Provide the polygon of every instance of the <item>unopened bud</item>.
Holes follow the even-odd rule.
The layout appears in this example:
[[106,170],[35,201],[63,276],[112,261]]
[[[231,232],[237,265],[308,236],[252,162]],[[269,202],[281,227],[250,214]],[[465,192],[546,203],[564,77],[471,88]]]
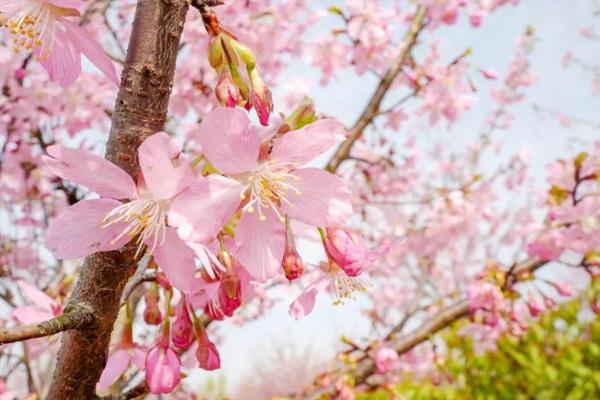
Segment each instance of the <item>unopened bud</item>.
[[220,368],[220,356],[218,350],[213,342],[209,339],[205,329],[197,319],[194,324],[197,338],[198,340],[198,347],[196,352],[196,356],[199,363],[200,368],[211,371]]
[[299,107],[295,110],[285,119],[284,124],[288,126],[290,130],[297,130],[316,121],[317,117],[315,109],[314,104],[311,98],[305,97]]
[[294,245],[286,244],[283,258],[282,265],[286,278],[290,281],[294,280],[298,278],[303,274],[304,268],[302,258],[298,254]]
[[250,77],[252,86],[252,106],[254,107],[259,118],[260,123],[264,126],[268,125],[270,114],[273,110],[273,103],[271,91],[265,84],[258,73],[259,72],[255,69],[250,73]]
[[241,95],[238,87],[234,83],[229,70],[225,68],[223,68],[220,73],[216,88],[215,89],[215,94],[221,105],[232,108],[239,104],[243,104],[243,99]]
[[162,316],[160,310],[158,306],[159,298],[159,294],[158,285],[155,283],[153,283],[150,289],[145,293],[144,297],[146,306],[144,310],[144,320],[147,324],[152,325],[156,325],[160,324],[162,320]]
[[358,276],[366,266],[368,252],[363,238],[359,235],[342,228],[332,227],[327,227],[326,231],[325,250],[332,261],[345,271],[347,275],[353,277]]
[[171,334],[173,345],[181,349],[187,349],[192,344],[194,337],[193,328],[193,324],[190,318],[185,297],[182,297],[176,308],[175,315],[175,321],[173,325]]

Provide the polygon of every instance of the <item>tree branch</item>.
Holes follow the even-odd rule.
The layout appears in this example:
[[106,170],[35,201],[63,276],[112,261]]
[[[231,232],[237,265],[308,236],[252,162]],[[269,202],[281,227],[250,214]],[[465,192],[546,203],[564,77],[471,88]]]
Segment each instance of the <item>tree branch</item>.
[[326,166],[326,170],[333,173],[337,170],[341,163],[349,157],[351,149],[355,142],[363,135],[364,131],[371,123],[378,114],[382,102],[409,55],[411,50],[415,45],[419,34],[425,25],[426,9],[422,7],[418,7],[416,12],[406,35],[401,53],[394,61],[381,79],[375,92],[359,118],[349,132],[348,138],[337,150],[331,158]]
[[49,320],[35,324],[6,329],[0,329],[0,345],[42,337],[50,336],[58,333],[73,329],[80,329],[92,325],[94,321],[94,314],[88,309],[81,306],[77,308]]
[[[399,355],[403,354],[409,351],[419,344],[429,339],[435,334],[459,320],[469,316],[469,305],[467,300],[461,300],[444,308],[437,313],[430,319],[424,322],[420,327],[405,335],[395,338],[394,337],[397,331],[394,327],[387,336],[385,340],[390,342],[391,347],[395,349]],[[516,279],[524,274],[528,274],[538,269],[548,262],[534,259],[519,264],[515,264],[511,269],[507,279]],[[365,358],[357,367],[354,374],[356,385],[366,382],[369,377],[374,374],[376,370],[374,362],[371,358]]]
[[[112,118],[112,127],[107,145],[106,158],[135,178],[138,172],[137,149],[147,137],[161,130],[165,122],[181,34],[190,0],[150,1],[138,0],[128,51],[122,75],[122,81]],[[80,271],[80,277],[70,299],[71,305],[83,302],[89,304],[96,318],[94,326],[85,330],[69,330],[63,336],[62,345],[59,351],[53,379],[46,400],[79,399],[94,399],[96,384],[105,366],[113,325],[119,310],[121,294],[127,281],[136,268],[135,245],[131,244],[113,252],[97,253],[87,257]]]

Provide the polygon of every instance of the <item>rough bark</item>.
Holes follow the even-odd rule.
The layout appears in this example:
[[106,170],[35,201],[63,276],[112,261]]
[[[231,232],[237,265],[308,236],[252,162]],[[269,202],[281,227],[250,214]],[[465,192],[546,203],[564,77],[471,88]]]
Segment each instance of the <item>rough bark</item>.
[[[162,129],[165,122],[181,34],[189,2],[185,0],[139,0],[137,7],[120,89],[118,95],[112,120],[112,127],[107,145],[106,158],[123,169],[134,178],[138,172],[137,149],[144,139]],[[69,301],[71,306],[85,306],[93,311],[95,321],[84,329],[67,331],[63,336],[52,383],[46,398],[50,400],[76,399],[87,400],[95,398],[95,386],[105,366],[112,329],[119,309],[120,298],[125,284],[135,269],[134,250],[131,245],[118,251],[95,254],[86,258],[76,286]]]

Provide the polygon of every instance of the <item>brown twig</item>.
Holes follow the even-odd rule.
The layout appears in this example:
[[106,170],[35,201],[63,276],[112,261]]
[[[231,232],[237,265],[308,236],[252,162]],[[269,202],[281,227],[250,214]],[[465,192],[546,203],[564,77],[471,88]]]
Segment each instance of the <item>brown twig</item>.
[[0,345],[37,338],[51,336],[58,333],[73,329],[78,329],[91,326],[94,321],[94,315],[89,309],[80,306],[52,319],[35,324],[6,329],[0,329]]
[[403,65],[409,57],[411,50],[417,42],[417,37],[425,25],[426,10],[420,6],[416,11],[415,15],[407,32],[400,55],[397,57],[381,79],[375,92],[359,118],[349,131],[348,137],[337,150],[331,158],[326,166],[326,170],[330,172],[335,172],[343,161],[349,157],[353,145],[363,134],[365,130],[372,122],[379,112],[381,104],[394,81],[400,72]]
[[[387,335],[386,340],[390,340],[390,345],[400,354],[406,353],[419,344],[424,342],[429,339],[435,334],[449,326],[455,322],[469,315],[469,305],[467,300],[461,300],[442,309],[416,329],[407,334],[393,339],[392,331],[396,334],[397,330],[393,328],[390,334]],[[535,259],[520,263],[511,268],[511,277],[516,277],[512,284],[516,283],[516,278],[525,274],[529,274],[546,264],[548,262]],[[354,374],[356,384],[365,383],[369,377],[375,373],[375,364],[371,358],[365,358],[357,367]]]

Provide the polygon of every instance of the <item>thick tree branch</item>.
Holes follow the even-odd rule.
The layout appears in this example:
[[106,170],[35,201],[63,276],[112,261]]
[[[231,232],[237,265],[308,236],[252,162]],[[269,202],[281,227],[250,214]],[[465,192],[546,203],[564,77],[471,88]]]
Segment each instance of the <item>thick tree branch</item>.
[[338,148],[327,164],[326,169],[330,172],[335,172],[343,161],[349,157],[351,149],[354,144],[363,134],[365,130],[371,123],[378,114],[383,100],[402,68],[416,42],[419,34],[425,25],[426,10],[422,7],[419,7],[416,12],[406,35],[400,55],[397,57],[381,79],[375,92],[359,118],[349,132],[347,140]]
[[[393,328],[385,339],[400,354],[406,353],[419,344],[429,339],[435,334],[459,320],[469,316],[469,305],[467,300],[461,300],[441,310],[430,319],[425,321],[420,327],[405,335],[396,337],[397,330]],[[513,265],[508,274],[507,279],[512,279],[514,284],[522,275],[531,273],[546,264],[547,262],[536,259]],[[365,358],[357,367],[354,374],[356,385],[366,382],[369,377],[375,373],[375,364],[371,358]]]
[[[166,118],[180,40],[186,13],[189,6],[189,0],[166,0],[160,1],[138,0],[128,51],[122,75],[122,81],[112,118],[112,126],[105,157],[135,178],[138,172],[137,148],[149,136],[162,129]],[[96,399],[95,386],[106,363],[111,334],[119,308],[122,291],[128,279],[135,270],[136,263],[134,246],[130,245],[120,250],[106,253],[97,253],[86,258],[81,270],[77,285],[70,298],[70,305],[84,302],[91,307],[96,319],[93,328],[67,331],[63,337],[54,373],[54,377],[46,398],[48,400],[77,399]]]
[[94,321],[94,315],[90,310],[84,307],[71,308],[72,310],[49,320],[35,324],[6,329],[0,329],[0,345],[36,338],[49,336],[72,329],[79,329],[92,325]]

